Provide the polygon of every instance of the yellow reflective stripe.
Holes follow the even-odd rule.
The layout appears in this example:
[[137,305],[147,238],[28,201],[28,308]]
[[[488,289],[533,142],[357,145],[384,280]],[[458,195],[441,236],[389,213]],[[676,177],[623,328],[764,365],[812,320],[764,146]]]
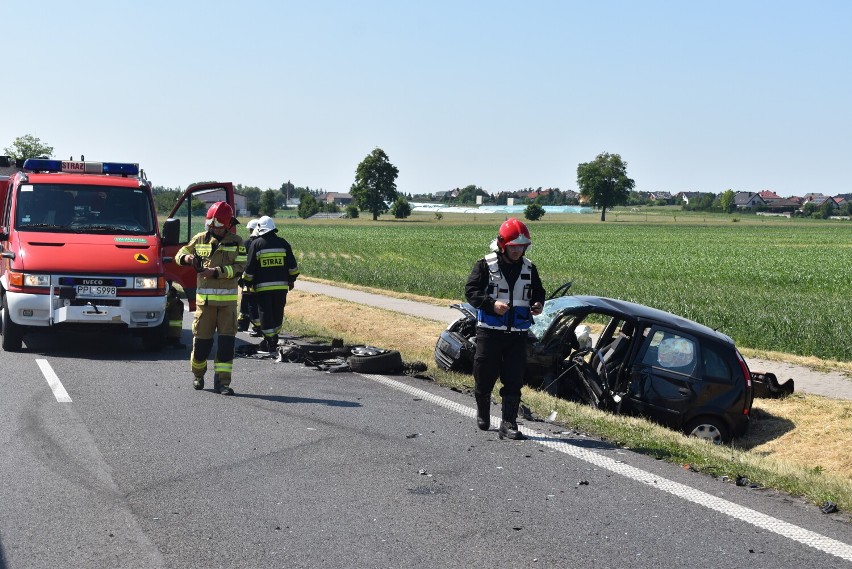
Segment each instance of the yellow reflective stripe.
[[231,373],[234,365],[230,362],[226,363],[222,362],[214,362],[214,371],[217,373],[225,372],[226,373]]
[[212,301],[217,302],[237,302],[238,298],[237,294],[227,295],[206,294],[197,296],[205,302]]
[[238,288],[199,288],[196,290],[196,294],[213,295],[218,295],[237,294]]
[[276,283],[264,283],[258,284],[255,288],[255,292],[263,292],[275,290],[282,290],[289,291],[289,285],[285,283],[284,284]]
[[201,371],[203,373],[207,368],[207,361],[196,362],[195,360],[191,360],[191,367],[193,372],[197,371]]
[[291,269],[289,272],[290,275],[294,277],[299,275],[300,273],[299,269]]
[[172,327],[176,327],[180,328],[182,325],[182,320],[170,320],[169,322],[169,326]]

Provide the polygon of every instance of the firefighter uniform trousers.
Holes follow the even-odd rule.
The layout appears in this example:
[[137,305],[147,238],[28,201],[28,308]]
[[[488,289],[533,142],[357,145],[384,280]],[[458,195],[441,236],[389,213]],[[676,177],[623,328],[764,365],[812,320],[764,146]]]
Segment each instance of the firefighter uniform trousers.
[[192,373],[197,377],[203,377],[207,370],[208,364],[207,360],[212,349],[214,334],[218,331],[216,355],[214,359],[214,376],[217,383],[222,386],[230,386],[232,373],[237,327],[237,305],[235,301],[232,305],[197,305],[192,326],[193,338],[193,346],[191,358]]
[[238,308],[237,304],[238,294],[237,280],[245,265],[246,254],[242,239],[229,232],[219,241],[211,233],[203,232],[196,235],[175,255],[179,263],[185,254],[192,253],[202,259],[202,268],[215,268],[219,276],[206,278],[199,276],[196,292],[196,310],[192,326],[193,340],[191,359],[191,371],[196,378],[203,378],[208,368],[207,359],[213,347],[214,336],[218,331],[216,355],[214,359],[214,389],[230,386],[232,376]]

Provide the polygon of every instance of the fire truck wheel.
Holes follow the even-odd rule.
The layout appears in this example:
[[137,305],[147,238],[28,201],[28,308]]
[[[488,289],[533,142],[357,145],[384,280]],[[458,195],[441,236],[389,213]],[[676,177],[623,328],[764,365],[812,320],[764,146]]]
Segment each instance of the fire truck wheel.
[[9,316],[9,311],[6,299],[4,298],[2,304],[2,350],[11,352],[20,351],[22,347],[23,329],[20,325],[14,323]]

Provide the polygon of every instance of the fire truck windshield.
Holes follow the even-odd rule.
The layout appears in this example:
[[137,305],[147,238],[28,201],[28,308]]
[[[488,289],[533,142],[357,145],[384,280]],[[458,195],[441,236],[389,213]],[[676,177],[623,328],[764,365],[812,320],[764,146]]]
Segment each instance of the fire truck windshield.
[[23,184],[19,189],[15,218],[15,227],[20,231],[33,231],[77,233],[108,233],[149,235],[154,233],[155,229],[148,193],[141,189],[124,187],[64,184]]

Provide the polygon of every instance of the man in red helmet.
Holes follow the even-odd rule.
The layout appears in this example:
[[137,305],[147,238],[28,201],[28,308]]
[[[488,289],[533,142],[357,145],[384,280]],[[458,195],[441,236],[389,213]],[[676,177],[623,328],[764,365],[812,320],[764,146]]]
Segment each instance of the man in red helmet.
[[523,255],[531,244],[530,234],[525,224],[513,217],[501,224],[497,238],[492,244],[492,252],[474,265],[465,288],[466,300],[477,309],[476,351],[473,368],[478,427],[482,430],[490,429],[490,414],[491,394],[498,377],[501,381],[502,417],[499,429],[499,437],[520,440],[527,438],[518,430],[517,417],[526,365],[528,331],[532,323],[532,317],[541,313],[546,294],[535,265]]
[[191,357],[191,368],[194,378],[193,386],[197,390],[203,389],[208,357],[212,348],[214,335],[218,329],[217,353],[214,359],[214,391],[226,395],[234,395],[231,383],[237,322],[238,279],[243,272],[246,260],[246,251],[241,239],[230,230],[237,222],[230,205],[225,202],[215,202],[208,210],[205,224],[206,230],[195,235],[188,244],[178,251],[176,258],[177,264],[194,266],[198,272],[196,296],[196,311],[192,327],[193,335],[193,345]]

